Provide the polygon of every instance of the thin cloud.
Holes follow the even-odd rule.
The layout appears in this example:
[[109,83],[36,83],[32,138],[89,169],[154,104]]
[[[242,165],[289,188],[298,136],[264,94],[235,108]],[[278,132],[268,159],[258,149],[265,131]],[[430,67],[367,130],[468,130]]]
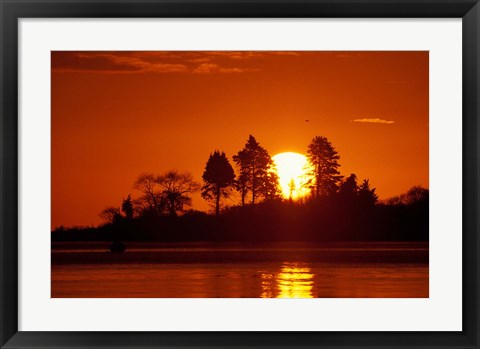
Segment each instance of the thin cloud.
[[189,73],[202,74],[221,73],[228,74],[260,71],[255,65],[255,59],[270,56],[298,56],[303,53],[292,51],[53,51],[51,65],[53,71],[58,72],[118,73]]
[[212,60],[208,57],[201,57],[197,58],[190,59],[187,61],[194,63],[204,63],[209,62]]
[[145,72],[155,72],[159,73],[178,72],[182,72],[187,70],[186,66],[182,64],[175,64],[160,62],[151,61],[143,59],[139,57],[132,57],[116,55],[109,55],[107,54],[102,56],[111,61],[115,66],[120,67],[129,67],[134,70]]
[[395,121],[381,119],[379,118],[363,118],[361,119],[354,119],[353,122],[368,123],[389,124],[393,124],[394,122]]
[[234,67],[230,68],[219,66],[218,64],[212,63],[203,63],[199,65],[193,70],[193,73],[201,74],[218,73],[240,73],[250,71],[250,70],[238,68]]
[[270,51],[272,52],[267,52],[272,55],[283,56],[293,56],[297,57],[300,56],[299,52],[289,51]]
[[65,71],[69,72],[80,71],[103,73],[138,73],[145,72],[166,73],[183,72],[187,71],[187,66],[183,64],[164,61],[168,58],[172,58],[167,55],[150,55],[144,52],[133,52],[135,53],[126,52],[57,52],[52,53],[52,69],[56,71]]
[[199,54],[201,54],[220,57],[224,57],[237,60],[248,59],[264,56],[262,52],[248,51],[207,51],[205,52],[199,52]]

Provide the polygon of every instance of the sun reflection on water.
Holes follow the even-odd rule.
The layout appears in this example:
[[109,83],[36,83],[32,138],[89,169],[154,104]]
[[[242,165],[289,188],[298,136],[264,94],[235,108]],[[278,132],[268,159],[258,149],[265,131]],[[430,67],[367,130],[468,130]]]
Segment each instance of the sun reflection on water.
[[313,298],[312,292],[314,275],[309,267],[292,263],[284,263],[282,266],[281,271],[275,275],[265,273],[261,275],[262,281],[262,291],[261,298]]

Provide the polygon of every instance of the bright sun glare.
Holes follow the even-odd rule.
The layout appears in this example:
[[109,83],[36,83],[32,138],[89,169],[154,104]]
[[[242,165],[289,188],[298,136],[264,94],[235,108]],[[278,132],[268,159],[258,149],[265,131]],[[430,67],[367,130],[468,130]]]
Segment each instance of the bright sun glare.
[[308,172],[309,168],[309,164],[307,158],[302,154],[291,152],[283,152],[272,157],[277,169],[277,172],[283,196],[288,199],[290,198],[297,199],[305,196],[309,193],[309,189],[305,185],[309,178]]

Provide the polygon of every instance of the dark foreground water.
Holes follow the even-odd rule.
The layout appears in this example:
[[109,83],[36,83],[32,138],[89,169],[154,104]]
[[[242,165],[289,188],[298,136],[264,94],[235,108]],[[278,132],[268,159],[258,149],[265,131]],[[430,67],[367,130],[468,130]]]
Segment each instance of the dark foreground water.
[[337,243],[318,245],[293,243],[248,246],[239,244],[165,244],[135,243],[127,244],[127,252],[116,254],[107,252],[108,243],[52,243],[52,289],[51,294],[53,298],[190,298],[197,297],[210,298],[214,297],[229,298],[257,297],[272,298],[330,298],[334,297],[347,298],[406,298],[423,298],[429,295],[428,243]]

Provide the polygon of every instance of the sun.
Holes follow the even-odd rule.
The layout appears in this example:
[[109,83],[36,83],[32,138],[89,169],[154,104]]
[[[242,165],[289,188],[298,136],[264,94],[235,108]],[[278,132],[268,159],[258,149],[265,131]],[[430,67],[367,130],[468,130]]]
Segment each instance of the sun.
[[291,152],[284,152],[271,157],[275,164],[283,197],[289,199],[297,199],[306,196],[310,191],[305,185],[309,181],[310,175],[308,174],[310,165],[306,157],[302,154]]

